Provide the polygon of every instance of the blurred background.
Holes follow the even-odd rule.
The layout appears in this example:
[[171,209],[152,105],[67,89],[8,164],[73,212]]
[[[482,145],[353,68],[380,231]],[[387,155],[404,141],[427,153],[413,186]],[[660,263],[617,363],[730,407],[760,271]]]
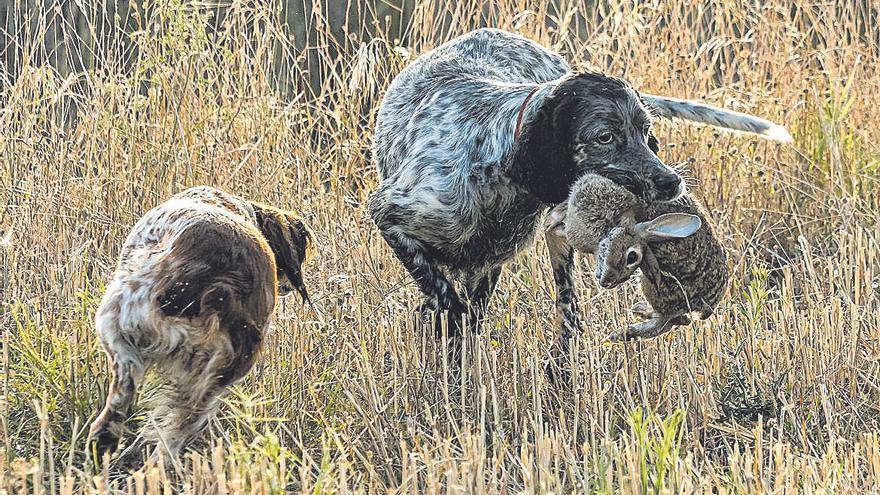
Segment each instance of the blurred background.
[[[182,38],[195,51],[235,31],[256,50],[270,50],[266,55],[268,82],[284,96],[305,90],[314,96],[322,92],[321,86],[341,83],[335,75],[365,44],[378,37],[399,46],[420,50],[427,40],[448,39],[461,31],[461,26],[497,26],[508,2],[486,1],[481,8],[455,9],[455,3],[421,2],[409,0],[281,0],[268,2],[248,0],[185,2],[178,0],[82,1],[66,0],[0,0],[0,58],[5,66],[2,74],[11,82],[17,78],[22,67],[50,65],[62,76],[90,70],[116,71],[129,68],[142,57],[137,35],[164,22],[174,35],[170,19],[156,19],[169,10],[184,9],[187,23],[195,21],[203,27],[195,35],[208,37],[202,40]],[[573,49],[577,44],[601,33],[588,32],[587,26],[608,24],[623,14],[616,5],[592,0],[549,0],[541,3],[541,15],[523,8],[513,24],[541,24],[539,31],[556,32],[563,28],[560,38],[560,50],[567,55],[581,55],[571,63],[607,69],[610,57],[597,59],[588,52]],[[709,41],[718,28],[730,29],[735,36],[747,36],[761,18],[743,18],[732,24],[716,25],[727,20],[713,12],[719,6],[707,1],[695,17],[692,10],[667,9],[662,16],[683,16],[675,21],[702,27],[694,36],[697,43]],[[880,10],[872,0],[847,0],[829,8],[846,11],[852,24],[845,32],[859,35],[867,46],[880,46],[880,31],[874,28],[880,21]],[[719,47],[721,56],[715,58],[716,84],[721,84],[726,58],[734,56],[734,48]],[[826,15],[828,6],[790,5],[789,11],[792,20],[806,9],[814,8],[816,16]],[[812,47],[827,42],[815,35],[807,41]],[[651,10],[658,2],[640,2]],[[241,44],[229,42],[229,47],[242,48]],[[66,117],[77,114],[73,107]],[[615,41],[608,48],[617,49]],[[182,30],[193,26],[179,25]]]

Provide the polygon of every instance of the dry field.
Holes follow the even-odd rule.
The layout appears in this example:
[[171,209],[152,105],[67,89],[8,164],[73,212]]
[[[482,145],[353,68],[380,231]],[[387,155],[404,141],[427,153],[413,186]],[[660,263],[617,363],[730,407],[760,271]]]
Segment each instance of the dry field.
[[[418,2],[402,32],[380,21],[337,42],[318,8],[308,15],[314,39],[305,56],[296,50],[279,19],[277,1],[231,1],[219,31],[204,29],[215,4],[177,0],[149,2],[126,19],[103,17],[100,2],[79,3],[101,43],[80,42],[53,1],[28,26],[2,33],[18,55],[15,64],[0,66],[0,395],[0,493],[130,492],[495,493],[573,492],[624,493],[880,492],[880,98],[878,5],[873,0],[809,3],[675,0],[641,3],[613,0],[593,9],[578,1],[477,0]],[[783,145],[680,123],[660,122],[661,159],[682,164],[696,193],[710,209],[729,250],[734,277],[728,298],[712,318],[651,341],[605,347],[603,336],[632,319],[627,310],[639,295],[635,281],[613,291],[601,291],[590,276],[590,259],[582,261],[578,286],[587,328],[571,358],[574,371],[569,388],[550,384],[542,371],[552,337],[552,278],[542,240],[505,268],[484,332],[470,342],[458,376],[451,371],[432,335],[412,323],[419,295],[365,213],[364,203],[377,178],[368,151],[375,108],[387,83],[411,57],[481,24],[515,30],[561,52],[579,69],[593,68],[626,78],[645,92],[695,99],[754,113],[787,125],[795,143]],[[126,475],[106,465],[88,465],[83,454],[85,428],[106,395],[108,363],[94,335],[92,318],[127,231],[142,213],[178,190],[203,183],[303,212],[317,234],[320,250],[305,274],[322,319],[291,298],[281,305],[262,363],[228,396],[219,417],[180,461]],[[65,56],[95,59],[94,70],[67,74],[50,65],[49,26],[66,44]],[[132,420],[132,430],[152,419],[141,410]],[[321,86],[304,85],[319,70]]]

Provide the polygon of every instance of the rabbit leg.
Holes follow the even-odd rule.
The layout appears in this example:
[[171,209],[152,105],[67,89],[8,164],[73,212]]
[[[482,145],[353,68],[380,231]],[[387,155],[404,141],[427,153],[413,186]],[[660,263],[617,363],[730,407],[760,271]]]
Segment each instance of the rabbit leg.
[[609,336],[609,340],[613,342],[620,342],[637,339],[652,338],[664,334],[674,327],[690,323],[690,318],[686,315],[676,315],[674,316],[656,316],[639,323],[628,326],[624,333],[614,332]]

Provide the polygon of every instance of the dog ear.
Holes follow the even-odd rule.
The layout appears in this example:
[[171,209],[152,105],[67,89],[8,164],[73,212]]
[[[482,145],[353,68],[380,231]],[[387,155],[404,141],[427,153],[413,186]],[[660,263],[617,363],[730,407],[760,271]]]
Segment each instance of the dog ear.
[[253,203],[257,224],[273,252],[278,270],[283,273],[305,301],[309,301],[308,293],[304,283],[302,272],[302,266],[312,251],[313,236],[302,220],[292,214],[267,205]]
[[302,219],[288,214],[287,218],[291,236],[296,247],[297,256],[293,259],[291,263],[284,267],[285,272],[294,288],[298,291],[304,302],[311,302],[303,279],[302,270],[302,266],[313,254],[313,236],[311,232],[307,227]]
[[557,88],[554,94],[545,99],[532,118],[523,127],[522,139],[514,156],[514,162],[511,174],[514,179],[545,204],[556,204],[564,202],[568,196],[570,188],[577,177],[577,169],[571,153],[572,133],[572,119],[577,102],[574,96]]
[[[659,153],[660,145],[659,141],[653,132],[654,131],[648,131],[647,144],[649,148],[655,155]],[[644,106],[651,115],[656,115],[655,109],[646,102],[643,98],[641,92],[634,89],[639,99]]]

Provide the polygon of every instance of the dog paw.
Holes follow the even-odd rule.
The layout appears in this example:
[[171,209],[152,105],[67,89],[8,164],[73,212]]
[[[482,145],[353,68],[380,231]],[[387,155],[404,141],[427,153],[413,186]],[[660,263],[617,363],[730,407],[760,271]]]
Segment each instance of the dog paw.
[[88,457],[94,452],[100,458],[107,452],[113,453],[117,448],[122,435],[118,430],[123,428],[108,422],[101,425],[92,427],[86,445]]

